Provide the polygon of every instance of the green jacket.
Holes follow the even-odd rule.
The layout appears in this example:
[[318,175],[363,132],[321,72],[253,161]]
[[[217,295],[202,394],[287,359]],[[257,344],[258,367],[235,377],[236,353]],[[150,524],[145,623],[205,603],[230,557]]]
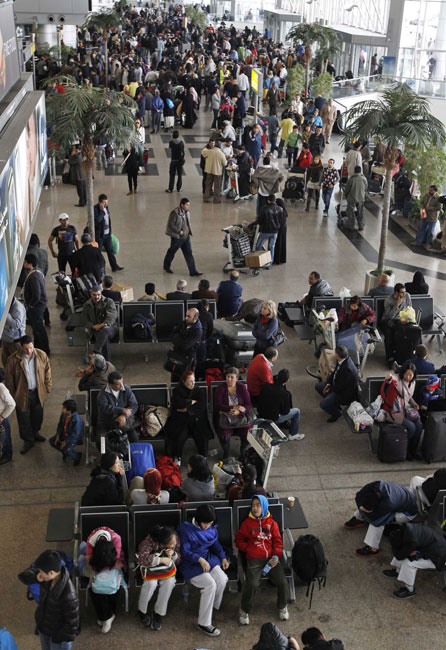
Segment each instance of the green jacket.
[[297,132],[296,134],[290,133],[286,141],[286,146],[292,147],[296,147],[300,138],[300,136]]
[[437,222],[441,209],[441,205],[439,202],[439,197],[438,193],[435,193],[431,196],[428,191],[421,199],[421,207],[426,210],[426,218],[428,222]]

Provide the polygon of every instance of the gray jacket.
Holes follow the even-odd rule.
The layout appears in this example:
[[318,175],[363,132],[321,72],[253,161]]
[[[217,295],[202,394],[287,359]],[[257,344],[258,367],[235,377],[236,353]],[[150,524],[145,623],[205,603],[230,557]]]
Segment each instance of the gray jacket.
[[7,315],[2,335],[2,340],[7,343],[11,343],[24,336],[26,327],[26,311],[24,305],[14,297]]
[[387,298],[384,303],[384,311],[382,319],[384,321],[391,321],[396,319],[399,320],[399,313],[408,306],[411,306],[411,298],[410,294],[406,293],[401,305],[397,306],[397,302],[398,298],[395,298],[393,294]]
[[[192,236],[192,232],[190,222],[190,216],[189,211],[181,212],[179,206],[170,212],[166,230],[166,235],[170,237],[178,239],[182,238],[186,238],[188,236]],[[181,232],[188,234],[179,235]]]
[[368,186],[368,182],[364,175],[355,173],[351,176],[350,176],[345,187],[344,192],[348,203],[363,203],[366,197]]
[[284,177],[283,173],[273,167],[257,167],[252,177],[258,188],[261,195],[266,196],[279,192],[280,188],[280,184]]
[[96,324],[103,323],[109,327],[115,324],[117,320],[117,313],[115,304],[112,299],[106,298],[102,296],[100,302],[94,305],[90,299],[84,303],[82,314],[83,314],[85,328],[91,329],[92,326]]

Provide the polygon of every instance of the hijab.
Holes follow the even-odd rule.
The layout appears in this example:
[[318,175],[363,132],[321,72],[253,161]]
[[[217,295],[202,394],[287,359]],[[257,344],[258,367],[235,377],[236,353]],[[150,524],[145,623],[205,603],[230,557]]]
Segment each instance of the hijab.
[[421,294],[425,294],[425,295],[429,293],[429,285],[425,281],[423,273],[420,271],[416,271],[413,276],[412,282],[405,284],[406,290],[409,293],[413,295]]

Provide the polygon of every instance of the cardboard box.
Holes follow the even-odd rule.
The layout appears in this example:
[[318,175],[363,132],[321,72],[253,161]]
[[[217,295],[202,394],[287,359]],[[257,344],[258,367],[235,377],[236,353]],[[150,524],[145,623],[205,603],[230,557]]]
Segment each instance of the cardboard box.
[[111,287],[111,290],[121,293],[123,303],[124,302],[129,302],[134,300],[133,288],[129,285],[122,283],[114,282]]
[[246,267],[251,268],[260,268],[266,265],[271,263],[271,253],[268,249],[268,251],[260,250],[262,251],[254,251],[245,256],[245,263]]

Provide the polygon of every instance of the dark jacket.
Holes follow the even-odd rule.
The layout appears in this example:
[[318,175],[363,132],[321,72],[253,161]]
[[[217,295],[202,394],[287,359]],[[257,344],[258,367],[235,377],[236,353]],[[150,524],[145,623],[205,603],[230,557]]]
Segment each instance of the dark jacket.
[[77,443],[82,436],[84,428],[84,424],[80,415],[75,411],[70,418],[65,429],[65,421],[67,416],[62,413],[57,427],[57,434],[61,443],[65,441],[69,444]]
[[107,360],[106,364],[106,368],[103,370],[95,370],[90,374],[84,374],[80,379],[78,386],[78,390],[82,391],[86,391],[92,388],[101,388],[107,385],[107,378],[110,373],[116,370],[115,366]]
[[110,470],[105,470],[100,467],[95,467],[91,473],[91,480],[84,493],[81,500],[81,506],[121,505],[124,499],[120,475]]
[[169,143],[169,147],[171,151],[171,161],[176,161],[184,163],[185,155],[184,145],[183,141],[179,140],[171,140]]
[[405,201],[410,201],[411,197],[411,193],[410,191],[411,185],[411,181],[408,177],[406,173],[405,173],[398,176],[395,180],[395,203],[402,203]]
[[322,155],[324,151],[325,147],[325,139],[322,133],[318,136],[314,133],[309,137],[309,148],[311,153],[314,159],[314,155]]
[[446,540],[442,531],[433,529],[421,523],[406,523],[401,526],[400,533],[391,538],[392,544],[392,550],[397,560],[403,560],[409,557],[412,552],[419,551],[424,559],[429,559],[434,563],[437,570],[441,570],[445,568],[446,558]]
[[202,326],[200,320],[197,320],[191,327],[187,327],[186,322],[184,321],[176,327],[172,337],[174,348],[177,352],[190,356],[195,356],[196,353],[200,345],[202,338]]
[[[94,207],[94,217],[95,233],[95,237],[98,242],[104,238],[104,231],[105,221],[104,219],[105,215],[105,211],[101,209],[98,202]],[[107,205],[109,219],[110,235],[112,232],[110,211]]]
[[393,294],[394,292],[394,288],[393,286],[385,285],[378,285],[378,286],[374,288],[369,291],[368,295],[372,297],[383,296],[388,296]]
[[224,280],[226,281],[221,281],[217,289],[218,298],[217,309],[219,318],[234,315],[240,308],[243,302],[241,298],[243,289],[241,285],[236,281],[232,280]]
[[111,299],[114,303],[118,303],[121,304],[122,302],[122,294],[118,291],[116,291],[108,289],[103,289],[102,292],[103,297]]
[[218,296],[216,291],[211,289],[197,289],[192,292],[192,299],[201,299],[214,300],[218,300]]
[[315,165],[311,164],[308,168],[308,181],[321,185],[324,169],[323,165]]
[[418,374],[424,375],[422,374],[430,375],[435,374],[435,367],[433,363],[428,361],[425,359],[413,358],[415,359],[409,359],[410,363],[414,363]]
[[52,582],[44,582],[40,583],[40,596],[38,605],[35,614],[36,627],[37,631],[51,637],[53,643],[69,642],[74,640],[79,631],[79,602],[76,591],[65,566],[61,566],[61,576],[52,590],[50,587]]
[[328,282],[324,279],[320,278],[318,282],[312,285],[309,290],[307,297],[306,304],[309,308],[311,308],[314,297],[325,296],[332,296],[334,295],[333,291]]
[[287,650],[291,647],[289,644],[289,639],[280,629],[276,624],[269,622],[263,624],[261,628],[259,641],[255,644],[252,650]]
[[422,485],[422,490],[432,505],[435,500],[436,496],[439,490],[446,490],[446,468],[441,468],[434,473],[432,477],[428,478]]
[[278,329],[278,322],[277,318],[273,318],[269,319],[266,323],[262,322],[262,318],[261,313],[257,318],[254,324],[253,328],[252,333],[256,340],[257,347],[260,348],[264,352],[268,346],[273,345],[272,337],[277,333]]
[[412,282],[405,283],[406,291],[412,295],[425,295],[429,294],[429,285],[425,282],[424,275],[421,271],[415,271]]
[[91,330],[92,325],[103,323],[107,326],[111,326],[115,324],[117,320],[117,313],[115,303],[109,298],[102,297],[98,304],[93,304],[91,298],[84,303],[82,312],[84,320],[85,327]]
[[259,224],[259,232],[271,234],[272,233],[277,233],[281,227],[283,211],[281,207],[273,203],[268,203],[264,206],[263,206],[257,219],[257,223]]
[[27,309],[43,310],[47,307],[48,301],[46,291],[44,274],[41,271],[36,269],[30,272],[26,278],[23,288],[23,294],[25,306]]
[[117,399],[108,385],[101,389],[97,397],[97,420],[96,429],[99,431],[110,431],[116,427],[115,419],[123,413],[123,408],[131,409],[133,417],[138,410],[138,403],[131,389],[128,385],[124,384],[123,390],[121,389]]
[[79,181],[85,181],[85,178],[82,166],[82,154],[80,153],[69,156],[68,162],[70,169],[71,180],[75,183]]
[[36,269],[37,267],[42,272],[45,277],[48,272],[48,255],[47,251],[39,246],[28,246],[27,254],[34,254],[37,259]]
[[175,291],[171,292],[170,292],[166,294],[166,299],[169,300],[189,300],[193,297],[190,293],[178,290]]
[[[220,411],[227,412],[233,408],[229,403],[229,399],[227,386],[226,383],[218,386],[215,392],[215,409],[218,413]],[[249,392],[245,384],[237,380],[236,388],[238,404],[245,407],[248,412],[252,409],[252,405]]]
[[409,489],[401,485],[385,481],[375,481],[367,484],[356,493],[355,499],[358,509],[363,503],[363,497],[372,492],[380,494],[380,501],[372,513],[366,513],[361,510],[361,515],[372,525],[379,526],[392,520],[394,514],[398,512],[414,516],[417,512],[417,507],[415,497]]
[[199,311],[199,319],[201,323],[202,327],[202,341],[206,341],[212,336],[213,332],[213,322],[214,320],[212,314],[202,307]]
[[265,383],[262,388],[260,394],[260,398],[258,401],[258,413],[261,418],[269,419],[275,421],[279,419],[280,415],[287,415],[292,407],[292,398],[291,394],[286,388],[284,384],[281,384],[275,381],[273,384],[269,383]]
[[335,369],[328,378],[327,382],[331,385],[331,390],[336,396],[337,403],[341,405],[348,405],[353,401],[357,400],[358,394],[358,384],[359,382],[357,369],[350,357],[347,357],[341,364],[337,363]]
[[77,276],[82,276],[92,273],[96,279],[98,283],[100,283],[105,273],[105,260],[99,248],[90,244],[86,244],[74,253],[70,260],[77,271]]

